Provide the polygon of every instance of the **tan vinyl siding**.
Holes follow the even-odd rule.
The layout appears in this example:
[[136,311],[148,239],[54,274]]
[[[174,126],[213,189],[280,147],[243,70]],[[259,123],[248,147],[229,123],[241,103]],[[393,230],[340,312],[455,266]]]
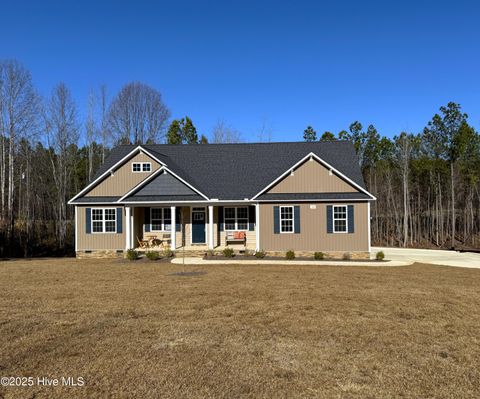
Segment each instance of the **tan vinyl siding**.
[[[246,233],[246,248],[254,250],[256,247],[256,232],[254,231],[245,231]],[[225,239],[226,237],[226,232],[222,231],[220,235],[221,239],[220,246],[225,247],[223,246],[227,246]],[[243,247],[243,245],[238,243],[233,242],[229,242],[228,246],[233,248],[239,247]]]
[[329,170],[317,161],[315,160],[308,160],[294,170],[294,175],[288,175],[272,188],[267,193],[302,193],[325,192],[356,192],[357,190],[338,176],[333,173],[330,176]]
[[[311,203],[291,204],[287,203],[275,204],[260,204],[260,244],[261,248],[267,251],[286,251],[290,249],[297,251],[349,252],[358,251],[368,251],[368,203],[360,203],[348,204],[354,206],[354,233],[327,233],[326,205],[337,205],[336,203]],[[274,234],[273,206],[297,205],[300,206],[300,234],[291,233]],[[310,209],[312,204],[317,209]],[[344,203],[338,205],[346,205]]]
[[[123,224],[121,234],[113,233],[94,233],[86,234],[86,212],[87,206],[77,206],[77,224],[76,228],[77,240],[77,251],[94,250],[125,250],[126,243],[125,226],[125,210],[122,218]],[[104,208],[118,208],[118,206],[105,206]],[[103,208],[100,206],[91,206],[92,209],[99,208]]]
[[[109,175],[102,181],[87,193],[85,196],[122,196],[125,194],[149,176],[160,167],[160,164],[144,153],[140,152],[118,168],[113,175]],[[132,162],[150,162],[152,171],[149,173],[142,172],[136,173],[132,172]]]

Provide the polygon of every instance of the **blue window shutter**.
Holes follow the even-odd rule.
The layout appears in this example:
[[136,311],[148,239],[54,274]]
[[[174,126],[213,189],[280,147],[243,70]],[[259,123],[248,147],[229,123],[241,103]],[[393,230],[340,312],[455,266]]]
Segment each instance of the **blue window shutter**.
[[348,233],[354,233],[354,206],[352,205],[348,205]]
[[300,206],[294,206],[294,233],[299,234],[300,232]]
[[224,209],[221,205],[219,208],[218,206],[218,215],[219,231],[224,231],[224,227],[223,210]]
[[123,208],[118,208],[116,209],[117,217],[117,233],[120,234],[122,233],[123,223]]
[[248,209],[249,225],[248,230],[250,231],[254,231],[255,227],[255,206],[249,206]]
[[144,208],[144,231],[146,232],[150,232],[150,225],[151,227],[150,220],[150,209],[151,208],[148,207]]
[[85,228],[86,234],[91,234],[91,208],[86,208],[86,223]]
[[176,226],[175,230],[176,232],[180,232],[181,230],[181,209],[180,207],[176,207],[176,213],[175,211],[176,217]]
[[274,206],[273,209],[274,227],[274,234],[278,234],[280,233],[280,229],[279,210],[279,206]]
[[326,213],[327,227],[327,233],[333,233],[333,206],[331,205],[327,205],[326,209],[327,215]]

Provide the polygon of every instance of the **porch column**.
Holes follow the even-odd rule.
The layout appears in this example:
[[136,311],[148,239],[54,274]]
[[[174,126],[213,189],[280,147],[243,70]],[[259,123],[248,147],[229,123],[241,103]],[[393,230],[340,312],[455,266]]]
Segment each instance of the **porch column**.
[[209,219],[208,226],[208,245],[209,249],[214,249],[214,234],[213,225],[214,223],[213,206],[209,205],[208,208]]
[[131,232],[132,232],[131,227],[131,207],[125,207],[126,214],[125,219],[125,223],[126,243],[126,250],[130,249],[132,247]]
[[260,251],[261,250],[260,241],[260,206],[258,202],[256,205],[255,203],[255,223],[256,243],[256,251]]
[[171,208],[171,225],[172,223],[171,230],[171,250],[175,250],[176,248],[176,208],[177,207],[173,206]]

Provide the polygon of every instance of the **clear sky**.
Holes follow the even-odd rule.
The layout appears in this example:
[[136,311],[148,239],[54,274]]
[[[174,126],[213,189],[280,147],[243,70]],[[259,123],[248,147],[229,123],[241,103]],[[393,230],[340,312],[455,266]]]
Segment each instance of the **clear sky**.
[[356,119],[366,125],[373,123],[381,134],[392,136],[403,130],[419,132],[438,108],[450,101],[459,102],[470,116],[470,122],[478,128],[480,124],[480,6],[474,2],[454,1],[252,1],[129,1],[41,1],[2,1],[0,5],[0,58],[17,58],[31,71],[36,86],[42,95],[48,95],[55,84],[63,80],[72,90],[81,114],[85,112],[89,89],[106,83],[111,96],[124,84],[133,80],[142,81],[160,90],[174,118],[189,115],[200,133],[209,134],[217,120],[222,119],[240,131],[245,141],[257,141],[261,125],[267,126],[273,141],[301,140],[304,128],[310,124],[320,133],[327,130],[337,133]]

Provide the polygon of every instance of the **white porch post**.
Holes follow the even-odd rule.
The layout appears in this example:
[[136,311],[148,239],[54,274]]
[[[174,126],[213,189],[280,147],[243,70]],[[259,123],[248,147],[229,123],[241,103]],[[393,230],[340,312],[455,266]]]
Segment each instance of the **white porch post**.
[[255,223],[256,243],[256,251],[260,251],[261,250],[260,241],[260,206],[258,202],[256,205],[255,203]]
[[171,231],[171,250],[175,250],[176,248],[176,208],[177,207],[173,206],[171,208],[171,224],[172,222]]
[[136,244],[134,230],[134,209],[136,208],[132,207],[131,206],[131,210],[130,227],[130,248],[134,248]]
[[125,207],[126,214],[125,219],[125,223],[126,243],[126,248],[127,250],[131,248],[131,242],[132,244],[131,235],[132,232],[131,227],[131,207]]
[[213,206],[209,205],[208,208],[209,217],[208,228],[208,245],[209,249],[214,249],[214,233],[213,226],[214,222],[213,211]]

